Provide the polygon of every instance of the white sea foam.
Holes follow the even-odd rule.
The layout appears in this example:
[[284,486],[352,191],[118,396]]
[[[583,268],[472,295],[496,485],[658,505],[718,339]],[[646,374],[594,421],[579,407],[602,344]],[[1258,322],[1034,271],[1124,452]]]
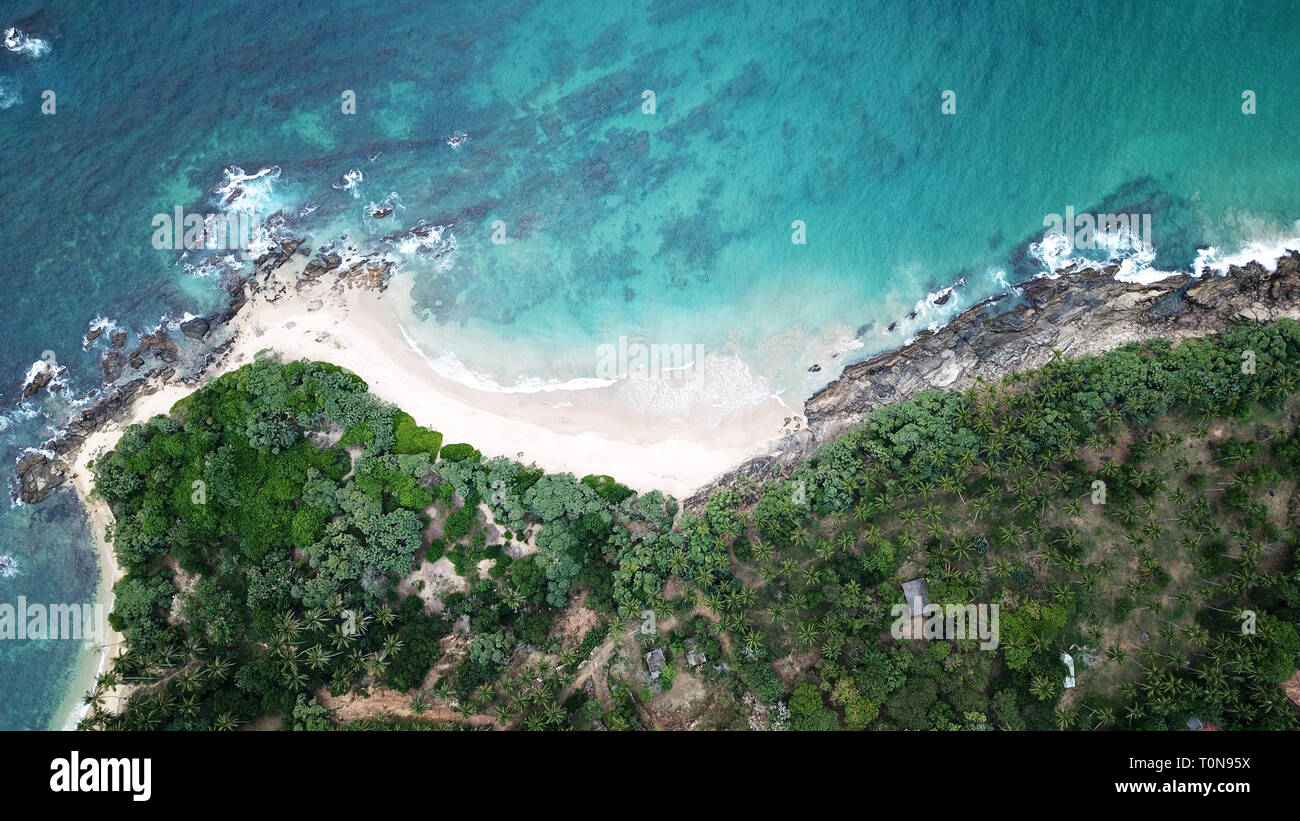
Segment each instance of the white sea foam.
[[1029,254],[1042,262],[1044,269],[1035,276],[1045,278],[1055,278],[1059,276],[1058,271],[1078,261],[1070,256],[1074,250],[1072,240],[1067,233],[1057,232],[1048,232],[1039,243],[1032,243],[1029,247]]
[[[182,269],[188,274],[201,279],[218,279],[223,268],[229,272],[236,273],[243,267],[244,261],[239,254],[232,252],[225,253],[218,256],[209,256],[196,263],[190,262],[187,258],[190,252],[186,250],[181,256]],[[258,230],[250,238],[246,254],[255,257],[267,251],[274,242],[274,233],[258,224]]]
[[967,284],[963,277],[950,286],[946,286],[928,294],[917,302],[913,310],[915,317],[909,321],[907,327],[914,332],[922,330],[936,331],[943,327],[955,315],[960,312],[960,299],[956,289]]
[[421,253],[425,254],[432,253],[443,257],[453,255],[459,249],[456,237],[452,231],[453,225],[437,226],[427,226],[422,222],[417,228],[422,230],[428,228],[428,236],[421,236],[413,231],[408,232],[397,240],[394,245],[396,251],[403,255],[408,256]]
[[28,384],[40,374],[52,368],[51,364],[44,359],[38,359],[30,365],[23,379],[23,385]]
[[693,364],[695,370],[690,379],[661,378],[657,379],[627,378],[618,380],[614,391],[621,400],[647,414],[690,423],[702,422],[716,427],[735,413],[756,405],[776,396],[765,378],[759,377],[741,357],[730,353],[708,352],[702,362]]
[[9,554],[0,554],[0,578],[11,578],[18,575],[18,567],[15,559]]
[[1268,270],[1275,271],[1278,259],[1300,249],[1300,220],[1294,227],[1298,235],[1281,238],[1261,238],[1243,242],[1236,251],[1228,251],[1212,246],[1199,251],[1193,266],[1193,272],[1199,276],[1207,270],[1217,275],[1226,275],[1231,266],[1243,266],[1253,261],[1257,262]]
[[337,190],[351,191],[354,198],[359,198],[360,194],[358,187],[365,177],[359,169],[351,169],[343,175],[342,179],[338,182],[333,183],[332,187]]
[[31,383],[38,375],[48,372],[52,375],[50,382],[46,384],[45,391],[51,395],[57,395],[59,391],[66,390],[67,386],[66,377],[69,371],[64,365],[52,364],[44,359],[40,359],[30,365],[24,377],[22,385],[26,386]]
[[1044,269],[1036,277],[1056,278],[1061,270],[1070,267],[1095,267],[1118,264],[1115,280],[1129,283],[1150,284],[1178,275],[1200,276],[1208,272],[1214,275],[1226,275],[1231,266],[1242,266],[1253,261],[1270,270],[1275,270],[1277,260],[1300,247],[1300,219],[1287,231],[1270,230],[1256,226],[1261,235],[1236,244],[1236,251],[1210,246],[1199,251],[1190,271],[1169,270],[1156,267],[1157,252],[1151,244],[1131,242],[1127,231],[1099,232],[1095,235],[1099,250],[1104,252],[1099,259],[1075,254],[1072,240],[1068,233],[1050,232],[1038,243],[1031,244],[1029,254],[1043,263]]
[[4,31],[3,46],[11,52],[24,55],[34,59],[44,56],[50,51],[50,45],[46,40],[31,37],[14,27],[9,27]]
[[88,328],[88,332],[92,332],[98,329],[102,331],[101,336],[106,335],[110,335],[115,332],[123,330],[113,319],[100,315],[96,315],[90,322]]
[[380,226],[386,225],[391,213],[385,217],[375,217],[374,214],[383,210],[394,212],[398,210],[405,210],[405,206],[402,202],[399,193],[393,190],[382,200],[378,202],[370,200],[365,207],[362,222],[372,230],[380,230]]
[[[434,356],[427,354],[407,330],[398,326],[408,346],[419,355],[434,372],[445,378],[475,390],[500,394],[535,394],[610,389],[620,403],[650,415],[677,421],[698,422],[716,426],[735,413],[763,402],[775,396],[767,380],[757,376],[746,362],[735,354],[711,352],[700,362],[683,363],[680,370],[691,370],[690,374],[681,378],[643,378],[631,375],[614,378],[573,377],[568,379],[533,377],[520,377],[510,384],[504,384],[491,375],[467,366],[454,352],[444,351]],[[572,402],[557,403],[557,407],[572,406]],[[676,369],[665,366],[663,372]]]
[[6,431],[13,425],[17,423],[35,418],[40,415],[40,410],[29,402],[21,402],[6,413],[0,416],[0,432]]
[[412,350],[419,354],[429,367],[441,376],[462,385],[480,391],[504,394],[521,394],[584,390],[607,387],[614,384],[619,380],[581,377],[567,380],[553,379],[543,379],[539,377],[522,377],[512,385],[503,385],[490,375],[466,366],[452,351],[444,351],[431,358],[399,323],[398,327],[407,344]]
[[4,77],[0,77],[0,110],[7,109],[21,102],[21,97],[15,83],[9,79]]
[[[268,251],[274,243],[274,231],[264,218],[280,210],[281,206],[275,195],[275,185],[282,175],[278,164],[262,168],[255,173],[249,174],[239,167],[232,165],[223,169],[223,178],[212,190],[222,211],[229,213],[244,214],[251,216],[250,226],[253,230],[246,247],[240,251],[246,257],[254,258]],[[231,203],[225,200],[238,189],[242,192]],[[238,268],[238,261],[227,261]]]
[[989,269],[988,274],[989,278],[993,285],[1001,291],[1005,291],[1010,290],[1011,286],[1007,279],[1006,271],[1002,269]]
[[[274,185],[281,175],[281,168],[277,165],[269,166],[251,174],[246,174],[242,168],[233,165],[224,168],[222,180],[212,189],[212,193],[220,200],[222,210],[230,212],[264,215],[277,210],[277,203],[273,200]],[[226,199],[238,189],[242,190],[240,196],[227,204]]]

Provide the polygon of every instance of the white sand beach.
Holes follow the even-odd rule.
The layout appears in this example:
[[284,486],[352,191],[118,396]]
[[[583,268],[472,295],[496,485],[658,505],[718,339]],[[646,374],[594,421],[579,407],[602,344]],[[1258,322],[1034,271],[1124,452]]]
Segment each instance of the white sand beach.
[[[335,363],[361,376],[374,394],[410,413],[418,423],[444,433],[444,443],[469,442],[487,457],[503,456],[556,472],[608,474],[638,491],[657,489],[683,498],[750,457],[771,451],[791,410],[775,397],[730,416],[721,425],[693,424],[652,416],[618,402],[609,388],[508,394],[476,390],[439,375],[403,335],[398,319],[408,310],[399,294],[356,289],[328,291],[324,285],[298,292],[284,283],[272,283],[251,299],[233,322],[237,337],[221,363],[205,376],[204,382],[254,360],[259,352],[269,350],[285,361],[312,359]],[[136,400],[126,421],[100,429],[70,455],[75,490],[90,513],[102,567],[99,601],[112,605],[111,585],[122,576],[109,544],[103,540],[105,526],[113,520],[106,504],[92,496],[93,476],[87,462],[114,447],[126,426],[165,412],[195,388],[168,384]],[[98,664],[78,673],[79,685],[69,697],[64,727],[72,727],[87,712],[80,699],[120,645],[121,635],[112,634]],[[122,691],[108,696],[106,709],[118,707]]]
[[373,393],[410,413],[420,424],[444,433],[444,443],[469,442],[487,457],[504,456],[557,472],[608,474],[638,491],[657,489],[682,498],[753,455],[766,452],[781,435],[783,423],[793,412],[775,397],[728,417],[721,425],[693,424],[647,414],[618,400],[613,390],[604,388],[527,393],[499,393],[476,390],[438,374],[404,336],[399,322],[409,317],[409,309],[401,295],[392,291],[379,295],[363,289],[326,292],[320,287],[302,293],[262,294],[234,320],[239,336],[226,359],[223,372],[247,363],[261,350],[271,349],[283,360],[314,359],[339,364],[365,379]]

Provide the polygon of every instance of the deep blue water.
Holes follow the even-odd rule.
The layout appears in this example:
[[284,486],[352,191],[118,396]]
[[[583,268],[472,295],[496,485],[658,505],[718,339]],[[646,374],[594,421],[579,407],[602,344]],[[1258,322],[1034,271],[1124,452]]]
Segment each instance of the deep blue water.
[[[411,334],[483,384],[593,377],[595,345],[625,336],[725,350],[737,360],[716,398],[741,403],[776,392],[794,407],[841,363],[900,343],[917,330],[1061,259],[1033,251],[1047,214],[1075,210],[1150,213],[1155,254],[1133,268],[1186,269],[1212,244],[1223,258],[1251,240],[1268,245],[1299,233],[1298,95],[1297,14],[1292,2],[1135,4],[996,2],[573,2],[206,3],[160,9],[137,3],[8,0],[0,20],[49,46],[0,51],[0,182],[6,283],[0,349],[4,463],[45,438],[69,413],[68,403],[97,385],[104,338],[85,351],[80,340],[98,318],[136,334],[220,304],[219,276],[196,276],[175,253],[151,247],[153,214],[219,209],[212,192],[232,166],[257,177],[236,203],[265,217],[282,208],[299,233],[394,255],[425,323]],[[38,506],[0,514],[0,553],[14,557],[19,574],[0,580],[0,603],[26,596],[77,602],[95,594],[87,525],[65,491]],[[0,642],[0,728],[52,725],[78,647]],[[25,374],[47,349],[67,368],[65,391],[16,402]],[[379,237],[423,221],[443,227],[441,257],[380,242]],[[925,306],[926,296],[960,281],[945,306]],[[356,115],[341,112],[343,90],[356,92]],[[1253,90],[1258,113],[1242,114],[1242,91]],[[41,114],[44,90],[55,91],[55,114]],[[795,220],[806,225],[806,245],[790,242]],[[955,91],[955,114],[941,113],[944,91]],[[396,209],[386,220],[368,216],[383,201]],[[654,91],[655,113],[643,112],[645,90]],[[499,220],[508,242],[490,241]]]

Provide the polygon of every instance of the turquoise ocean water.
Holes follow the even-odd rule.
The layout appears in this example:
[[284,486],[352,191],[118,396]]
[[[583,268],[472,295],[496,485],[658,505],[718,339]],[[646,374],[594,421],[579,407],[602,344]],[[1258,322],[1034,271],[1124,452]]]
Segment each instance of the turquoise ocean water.
[[[423,321],[406,329],[446,374],[493,390],[529,390],[596,377],[596,346],[625,337],[702,346],[726,356],[707,403],[726,412],[775,393],[793,408],[850,360],[890,347],[982,298],[1069,257],[1107,254],[1038,247],[1045,215],[1066,211],[1150,213],[1154,253],[1131,259],[1127,271],[1174,270],[1285,244],[1300,217],[1298,103],[1300,9],[1294,4],[1027,2],[430,2],[261,4],[213,2],[152,9],[135,3],[7,0],[0,8],[0,30],[14,28],[0,52],[0,246],[6,264],[0,342],[0,455],[8,465],[52,433],[98,381],[103,340],[84,351],[81,338],[98,321],[138,334],[220,304],[220,275],[195,273],[194,259],[150,246],[154,213],[219,211],[223,192],[245,189],[233,208],[285,215],[293,232],[395,258]],[[0,600],[89,601],[98,578],[85,520],[68,491],[35,506],[0,503],[0,549],[17,572],[0,578]],[[55,726],[74,667],[88,652],[72,642],[0,642],[0,728]],[[57,356],[67,388],[21,401],[23,378],[48,349]],[[423,247],[382,238],[421,222],[440,228]],[[355,92],[356,114],[342,114],[343,91]],[[41,114],[45,90],[55,92],[55,114]],[[1243,114],[1243,91],[1252,90],[1257,113]],[[791,243],[795,220],[803,223],[807,244]],[[941,111],[945,91],[954,91],[955,114]],[[382,203],[395,210],[384,220],[369,216]]]

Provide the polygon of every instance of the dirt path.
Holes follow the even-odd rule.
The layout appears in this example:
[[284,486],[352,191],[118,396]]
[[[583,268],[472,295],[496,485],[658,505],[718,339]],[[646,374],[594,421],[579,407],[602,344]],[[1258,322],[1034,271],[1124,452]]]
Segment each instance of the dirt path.
[[411,694],[383,688],[372,688],[369,697],[361,697],[354,693],[349,693],[339,697],[331,696],[325,687],[316,693],[316,700],[329,711],[340,722],[386,717],[432,721],[454,722],[476,727],[490,726],[495,729],[500,729],[493,716],[483,715],[474,715],[467,718],[452,708],[440,705],[427,704],[423,713],[418,714],[411,709]]

